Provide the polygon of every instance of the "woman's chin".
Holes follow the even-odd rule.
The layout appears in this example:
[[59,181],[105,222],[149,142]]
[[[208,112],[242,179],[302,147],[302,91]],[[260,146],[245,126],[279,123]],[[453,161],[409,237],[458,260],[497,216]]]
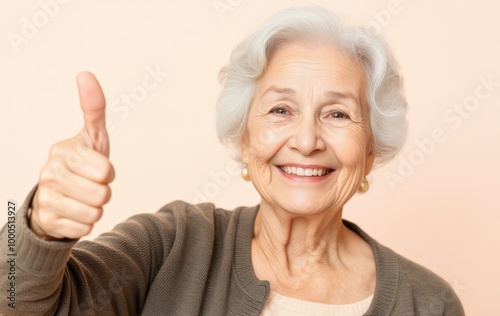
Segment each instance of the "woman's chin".
[[280,201],[282,202],[277,204],[288,214],[294,216],[308,216],[321,215],[327,212],[332,212],[336,209],[341,209],[341,207],[335,207],[333,203],[328,203],[322,202],[312,197],[302,196],[294,196],[286,201]]

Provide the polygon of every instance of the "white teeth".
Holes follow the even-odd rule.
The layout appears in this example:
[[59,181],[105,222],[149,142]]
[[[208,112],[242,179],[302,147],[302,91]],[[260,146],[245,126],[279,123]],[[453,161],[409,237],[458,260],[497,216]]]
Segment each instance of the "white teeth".
[[298,166],[296,173],[296,174],[300,176],[304,176],[304,169],[299,167]]
[[331,169],[315,169],[296,167],[284,166],[279,167],[285,172],[289,174],[294,174],[294,175],[310,177],[311,176],[321,176],[325,175],[331,171]]

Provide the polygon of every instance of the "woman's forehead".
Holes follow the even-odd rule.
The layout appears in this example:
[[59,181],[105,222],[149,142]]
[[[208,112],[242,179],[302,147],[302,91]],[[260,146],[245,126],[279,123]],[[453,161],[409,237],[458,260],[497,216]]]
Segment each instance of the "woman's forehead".
[[303,44],[291,44],[275,51],[270,57],[267,68],[259,80],[258,85],[258,92],[262,95],[270,90],[275,93],[280,91],[290,93],[313,88],[321,90],[332,91],[349,95],[357,95],[363,91],[364,75],[361,67],[358,63],[348,56],[330,45],[321,45],[307,46]]

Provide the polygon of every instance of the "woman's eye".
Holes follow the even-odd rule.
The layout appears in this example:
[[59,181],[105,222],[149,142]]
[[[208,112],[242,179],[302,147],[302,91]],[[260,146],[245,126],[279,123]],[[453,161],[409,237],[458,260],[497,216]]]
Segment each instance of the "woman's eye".
[[277,108],[275,108],[271,110],[271,113],[284,115],[287,114],[288,114],[288,112],[285,108],[279,107]]
[[332,117],[336,119],[349,119],[349,116],[345,113],[340,111],[336,111],[332,113]]

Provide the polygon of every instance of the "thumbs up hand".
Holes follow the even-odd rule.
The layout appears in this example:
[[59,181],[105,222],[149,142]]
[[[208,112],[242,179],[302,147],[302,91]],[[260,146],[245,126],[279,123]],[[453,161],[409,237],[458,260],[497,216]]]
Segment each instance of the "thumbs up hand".
[[55,144],[51,148],[48,161],[40,172],[39,185],[33,200],[29,222],[30,228],[40,237],[47,240],[52,240],[65,238],[78,239],[90,233],[95,223],[101,218],[103,211],[103,205],[109,201],[111,194],[109,184],[114,178],[114,170],[109,160],[109,141],[105,123],[105,99],[101,88],[95,77],[91,73],[85,72],[78,75],[77,80],[81,108],[83,113],[84,125],[80,133],[73,137]]

